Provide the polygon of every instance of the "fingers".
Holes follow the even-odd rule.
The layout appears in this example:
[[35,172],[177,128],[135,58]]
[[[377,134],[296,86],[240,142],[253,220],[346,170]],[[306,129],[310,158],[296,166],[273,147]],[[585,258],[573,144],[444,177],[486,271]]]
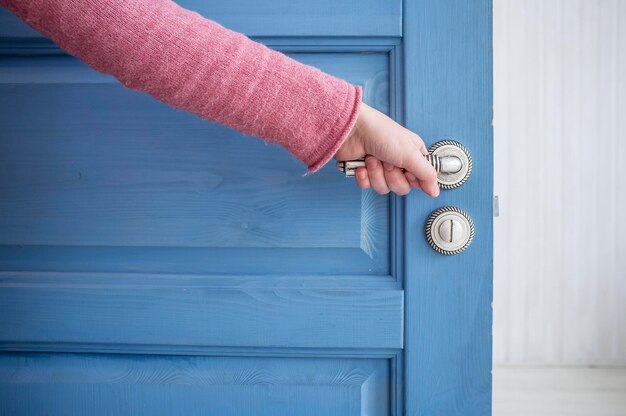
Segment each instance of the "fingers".
[[401,169],[391,164],[387,163],[383,163],[384,171],[385,178],[387,185],[391,191],[399,195],[405,195],[409,193],[411,188],[407,179]]
[[416,134],[408,130],[403,128],[402,143],[403,162],[400,166],[404,167],[407,172],[412,174],[417,181],[421,189],[431,197],[435,197],[439,195],[439,189],[437,181],[437,177],[435,169],[425,157],[428,153],[426,146],[422,139]]
[[412,154],[406,165],[406,170],[414,176],[417,180],[421,189],[429,195],[435,197],[439,195],[439,190],[436,172],[434,168],[427,160],[424,155],[416,152]]
[[427,194],[432,197],[436,197],[440,195],[440,190],[437,181],[435,180],[433,184],[431,181],[426,182],[422,181],[419,181],[420,187]]
[[[362,189],[366,189],[371,187],[379,194],[384,195],[393,192],[399,195],[405,195],[409,193],[411,188],[411,184],[403,171],[399,168],[391,164],[384,163],[378,160],[374,157],[368,156],[366,159],[366,168],[358,168],[355,175],[358,186]],[[419,181],[413,177],[414,187],[419,187]]]
[[438,186],[435,179],[434,189],[432,189],[432,185],[425,180],[421,180],[409,171],[403,171],[399,168],[389,163],[383,162],[372,156],[367,156],[366,161],[366,167],[361,167],[356,170],[355,177],[358,186],[362,189],[367,189],[372,188],[379,194],[384,195],[393,192],[401,196],[409,193],[411,188],[422,189],[426,186],[431,186],[431,188],[427,193],[430,195],[435,196],[439,194]]
[[370,156],[366,156],[366,165],[367,171],[369,178],[370,183],[373,189],[379,194],[383,195],[388,194],[390,190],[387,184],[384,173],[382,164],[377,158]]
[[367,169],[364,167],[358,167],[355,174],[356,181],[358,185],[361,189],[369,189],[371,186]]
[[[373,166],[367,165],[367,173],[370,186],[382,195],[391,191],[405,192],[407,183],[410,187],[419,187],[427,194],[434,197],[439,194],[435,170],[423,156],[428,153],[424,142],[417,134],[405,128],[381,112],[362,103],[357,122],[349,139],[335,156],[339,160],[348,160],[362,156],[364,154],[371,155],[376,159],[369,162]],[[410,172],[414,177],[402,177],[392,169],[386,175],[381,160]],[[365,179],[357,180],[360,186],[366,186]],[[385,175],[389,176],[389,184]]]
[[414,175],[407,171],[405,171],[404,174],[410,186],[416,189],[421,189],[421,187],[418,180],[417,179]]

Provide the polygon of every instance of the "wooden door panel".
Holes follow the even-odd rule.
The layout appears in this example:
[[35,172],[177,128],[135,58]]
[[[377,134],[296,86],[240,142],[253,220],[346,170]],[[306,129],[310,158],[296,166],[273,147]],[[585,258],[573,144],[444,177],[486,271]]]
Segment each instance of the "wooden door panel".
[[[305,167],[283,150],[167,107],[147,96],[123,89],[114,78],[96,73],[69,56],[48,56],[0,58],[1,149],[6,161],[0,168],[0,253],[0,345],[4,350],[109,351],[116,355],[12,354],[0,356],[0,394],[13,400],[2,400],[1,411],[25,414],[46,409],[62,409],[67,414],[110,412],[127,397],[134,403],[118,412],[193,414],[199,409],[225,415],[254,414],[389,414],[398,376],[390,364],[403,345],[404,295],[392,273],[392,207],[390,197],[360,191],[336,172],[333,162],[315,175],[303,177]],[[294,53],[293,57],[363,86],[365,100],[385,112],[390,112],[390,53],[366,53]],[[195,350],[211,355],[221,351],[246,357],[125,356],[129,351],[180,354]],[[139,375],[117,383],[119,373]],[[273,350],[274,358],[253,358]],[[241,377],[262,374],[249,383]],[[304,358],[288,358],[295,351]]]
[[[74,59],[64,56],[0,59],[0,128],[3,132],[0,147],[5,161],[0,165],[0,237],[1,267],[11,270],[154,272],[253,274],[309,274],[314,273],[390,275],[390,219],[389,198],[362,191],[336,173],[332,162],[319,174],[302,177],[306,168],[284,150],[173,109],[145,95],[125,89],[111,77],[96,73]],[[389,108],[389,54],[297,53],[296,58],[364,86],[366,100],[387,112]]]
[[[224,26],[251,36],[400,36],[402,32],[402,0],[318,0],[314,1],[304,0],[279,0],[269,1],[247,0],[226,1],[218,0],[180,0],[176,3],[188,9],[196,11],[207,18],[215,20]],[[0,9],[0,37],[30,39],[42,39],[40,35],[4,9]]]
[[[403,348],[403,294],[402,290],[358,289],[283,289],[279,288],[211,289],[201,285],[190,285],[186,282],[170,286],[149,284],[139,276],[127,276],[128,282],[120,286],[94,276],[84,279],[85,283],[70,283],[61,275],[48,273],[42,276],[40,282],[47,280],[50,285],[32,284],[34,276],[5,272],[0,275],[6,285],[0,293],[0,341],[4,346],[71,344],[76,347],[111,344],[119,351],[140,346],[165,346],[174,352],[185,346],[221,347],[340,348]],[[268,287],[276,284],[267,279]]]
[[46,414],[53,408],[55,414],[72,415],[154,415],[159,414],[236,416],[247,415],[309,415],[314,416],[389,415],[391,396],[389,359],[229,357],[63,354],[15,354],[0,355],[0,414]]

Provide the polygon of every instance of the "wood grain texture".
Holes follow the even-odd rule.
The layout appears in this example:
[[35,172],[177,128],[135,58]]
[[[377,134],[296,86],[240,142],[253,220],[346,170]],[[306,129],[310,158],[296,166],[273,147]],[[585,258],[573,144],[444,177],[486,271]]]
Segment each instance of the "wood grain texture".
[[622,167],[622,158],[625,153],[626,109],[626,3],[620,0],[590,1],[495,0],[494,4],[495,20],[494,50],[495,56],[495,80],[496,192],[500,198],[500,217],[495,220],[495,295],[494,360],[496,364],[531,365],[626,365],[626,245],[622,237],[626,232],[626,220],[622,212],[626,201],[626,172]]
[[[214,20],[226,27],[244,33],[249,36],[402,36],[402,0],[351,0],[347,1],[319,0],[312,2],[304,0],[276,0],[269,2],[261,2],[254,0],[241,0],[225,2],[218,0],[178,0],[177,3],[206,17]],[[40,35],[3,8],[0,8],[0,37],[40,38]]]
[[47,343],[62,342],[78,344],[171,345],[189,346],[351,348],[403,348],[403,292],[399,290],[249,289],[209,289],[202,287],[187,287],[180,285],[174,288],[136,286],[131,288],[115,287],[59,287],[55,285],[45,287],[21,286],[0,287],[0,343]]
[[[365,101],[402,120],[430,143],[443,138],[459,139],[474,153],[475,171],[468,184],[433,201],[416,193],[404,199],[360,192],[331,167],[304,179],[286,153],[249,139],[242,147],[236,134],[168,110],[140,96],[123,93],[111,79],[81,70],[70,58],[57,56],[31,32],[5,24],[16,44],[0,43],[4,68],[0,107],[7,112],[1,130],[33,140],[2,140],[0,151],[9,166],[0,172],[0,191],[11,197],[0,202],[0,299],[0,350],[70,351],[84,354],[0,354],[0,394],[5,394],[8,411],[30,413],[60,408],[72,413],[220,414],[481,415],[490,412],[492,199],[490,1],[424,0],[403,2],[402,24],[398,1],[328,2],[252,2],[243,0],[218,5],[215,11],[231,11],[251,35],[313,34],[315,38],[285,37],[278,42],[295,57],[365,87]],[[468,210],[476,224],[477,237],[468,251],[457,257],[441,257],[429,248],[423,236],[423,223],[432,209],[449,204]],[[233,161],[253,167],[260,174],[254,179]],[[389,31],[388,16],[404,28]],[[94,115],[105,106],[110,112],[106,120]],[[235,12],[240,5],[250,6],[250,14]],[[118,108],[133,108],[133,116],[124,116]],[[339,34],[336,46],[323,43]],[[45,53],[46,57],[28,58],[29,53]],[[86,353],[117,352],[111,357]],[[314,11],[305,19],[298,13]]]
[[[274,414],[386,415],[399,405],[397,360],[403,345],[403,291],[391,268],[391,200],[371,193],[361,194],[351,181],[341,177],[331,164],[316,175],[303,178],[298,163],[281,150],[174,111],[141,95],[121,89],[113,78],[97,74],[43,42],[5,41],[0,43],[0,106],[3,110],[0,150],[3,159],[0,207],[0,341],[1,351],[34,351],[81,352],[77,359],[54,354],[32,360],[0,361],[0,413],[27,414],[56,411],[66,414]],[[356,40],[272,39],[296,58],[363,86],[367,103],[390,113],[389,60],[398,40]],[[188,368],[193,354],[218,357]],[[85,353],[112,353],[105,364]],[[137,354],[138,361],[128,362],[122,354]],[[361,357],[352,362],[344,357]]]
[[[405,269],[405,320],[405,415],[486,415],[491,413],[492,245],[492,207],[493,193],[492,148],[491,1],[444,0],[440,1],[406,1],[404,12],[404,65],[405,123],[430,143],[443,139],[457,139],[470,150],[474,161],[474,171],[468,182],[458,189],[444,192],[434,200],[416,192],[405,199]],[[468,250],[458,256],[445,256],[434,253],[424,238],[424,223],[431,212],[444,205],[456,206],[468,212],[475,224],[475,238]]]
[[[5,270],[19,270],[24,267],[55,270],[55,266],[41,258],[52,249],[65,270],[80,270],[80,247],[89,252],[90,270],[131,271],[161,272],[248,273],[276,273],[278,267],[284,273],[351,272],[366,274],[389,274],[389,198],[370,193],[364,200],[359,190],[337,173],[332,163],[315,175],[303,177],[304,168],[281,149],[174,110],[145,96],[122,88],[113,78],[96,73],[68,56],[6,57],[0,60],[1,155],[0,176],[0,234]],[[383,111],[389,112],[389,89],[388,54],[298,53],[295,58],[365,87],[366,100]],[[26,249],[28,264],[21,267],[9,253]],[[342,266],[332,267],[342,258]],[[35,254],[42,247],[42,257]]]
[[273,415],[389,415],[390,379],[389,359],[357,359],[226,357],[197,357],[70,354],[5,354],[0,355],[0,414],[29,415],[45,414],[52,408],[55,414],[72,415],[102,415],[119,414],[148,415]]

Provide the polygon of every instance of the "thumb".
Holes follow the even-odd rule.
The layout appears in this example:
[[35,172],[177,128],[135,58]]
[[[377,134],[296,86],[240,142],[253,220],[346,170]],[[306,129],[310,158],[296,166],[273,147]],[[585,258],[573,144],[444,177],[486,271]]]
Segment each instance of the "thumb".
[[405,169],[407,171],[416,177],[423,191],[432,197],[437,197],[440,193],[437,181],[437,175],[434,167],[431,165],[423,154],[419,152],[410,152],[412,153],[407,155],[407,159]]

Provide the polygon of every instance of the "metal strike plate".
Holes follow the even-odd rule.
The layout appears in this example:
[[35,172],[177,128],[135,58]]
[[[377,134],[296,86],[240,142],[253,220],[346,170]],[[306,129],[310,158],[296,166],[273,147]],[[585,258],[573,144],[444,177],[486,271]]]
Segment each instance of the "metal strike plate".
[[464,251],[471,243],[474,237],[474,225],[472,220],[466,212],[456,207],[449,206],[436,209],[429,217],[426,223],[425,230],[426,238],[431,247],[438,252],[445,255],[455,255]]
[[[432,145],[426,158],[436,170],[439,185],[441,189],[453,189],[465,183],[471,174],[472,170],[472,159],[470,153],[463,145],[456,141],[452,140],[443,140]],[[337,168],[348,177],[353,177],[356,173],[356,168],[365,166],[365,159],[356,159],[358,160],[344,161],[337,162]]]

